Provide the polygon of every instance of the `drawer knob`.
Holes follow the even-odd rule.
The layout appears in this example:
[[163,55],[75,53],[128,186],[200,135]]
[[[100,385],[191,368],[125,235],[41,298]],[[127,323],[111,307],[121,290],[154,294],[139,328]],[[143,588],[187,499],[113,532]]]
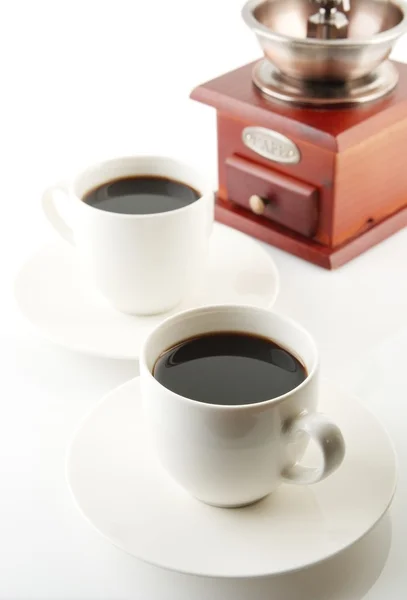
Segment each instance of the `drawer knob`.
[[267,200],[264,199],[258,195],[252,195],[249,200],[249,205],[253,213],[257,214],[258,215],[262,215],[265,211],[266,207],[268,203]]

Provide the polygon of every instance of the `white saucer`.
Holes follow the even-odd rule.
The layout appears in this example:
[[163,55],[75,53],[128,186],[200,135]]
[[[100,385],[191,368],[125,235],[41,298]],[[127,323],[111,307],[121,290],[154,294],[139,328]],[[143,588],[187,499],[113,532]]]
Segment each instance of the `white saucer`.
[[134,379],[105,397],[83,421],[73,438],[67,455],[67,479],[77,505],[84,516],[101,534],[118,547],[141,560],[171,570],[194,575],[235,578],[277,575],[313,565],[333,556],[356,542],[376,524],[389,507],[395,490],[396,464],[392,443],[380,424],[357,400],[324,381],[321,391],[321,409],[329,414],[342,429],[347,446],[347,453],[344,463],[336,473],[323,482],[309,488],[286,485],[260,503],[243,509],[218,509],[207,506],[192,498],[168,477],[157,462],[144,429],[140,398],[139,379]]
[[279,276],[273,260],[251,237],[215,222],[211,243],[207,272],[202,280],[201,287],[171,312],[151,317],[134,317],[123,314],[112,308],[97,291],[93,289],[87,281],[75,252],[68,244],[56,243],[42,248],[24,265],[17,278],[15,286],[15,296],[21,312],[42,335],[51,341],[79,352],[106,357],[122,359],[137,359],[142,339],[154,326],[172,314],[200,305],[233,303],[250,304],[261,307],[271,307],[276,299],[279,287]]

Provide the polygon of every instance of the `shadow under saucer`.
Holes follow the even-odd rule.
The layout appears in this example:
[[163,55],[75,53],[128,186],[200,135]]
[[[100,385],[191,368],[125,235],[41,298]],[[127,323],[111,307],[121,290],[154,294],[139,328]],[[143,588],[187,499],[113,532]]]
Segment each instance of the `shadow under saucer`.
[[279,576],[249,579],[223,579],[198,577],[162,570],[140,562],[112,547],[105,546],[111,560],[116,555],[115,570],[126,588],[142,590],[143,596],[157,600],[246,600],[351,600],[362,600],[373,586],[383,571],[391,546],[392,530],[390,517],[387,513],[373,530],[351,547],[336,556],[310,568]]

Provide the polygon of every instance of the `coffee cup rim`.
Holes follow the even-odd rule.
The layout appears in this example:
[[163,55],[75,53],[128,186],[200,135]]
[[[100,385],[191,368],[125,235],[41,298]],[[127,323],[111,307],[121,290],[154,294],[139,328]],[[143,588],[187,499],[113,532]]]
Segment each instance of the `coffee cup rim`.
[[[69,194],[74,200],[78,201],[83,208],[97,214],[102,218],[110,218],[138,220],[168,218],[186,211],[193,210],[203,202],[214,196],[214,189],[210,185],[207,178],[197,168],[186,161],[171,156],[150,154],[146,155],[140,154],[135,154],[109,158],[95,162],[82,169],[68,181],[67,188]],[[92,189],[92,186],[81,194],[77,192],[77,186],[80,179],[94,172],[115,164],[138,161],[166,163],[170,163],[175,166],[179,166],[192,174],[193,178],[201,180],[199,184],[194,184],[188,183],[184,180],[178,179],[179,183],[193,187],[200,194],[198,199],[190,204],[170,211],[147,214],[135,214],[117,213],[101,210],[83,201],[83,196]],[[106,176],[105,180],[102,179],[99,185],[114,180]],[[150,175],[148,169],[143,171],[143,175]],[[167,177],[171,177],[171,175],[163,175]]]
[[[315,341],[313,337],[303,326],[293,319],[270,309],[244,304],[224,304],[220,305],[214,305],[197,307],[170,316],[155,327],[148,335],[143,342],[140,354],[140,374],[141,378],[146,377],[156,385],[178,400],[192,406],[199,406],[206,410],[237,411],[252,409],[257,406],[260,410],[283,402],[307,386],[314,378],[319,370],[320,361],[318,349]],[[164,328],[170,323],[178,320],[192,318],[196,315],[205,312],[209,313],[226,312],[237,309],[244,311],[248,311],[260,313],[266,316],[270,314],[299,331],[307,338],[314,357],[312,366],[303,382],[292,390],[284,394],[262,402],[255,402],[248,404],[226,405],[221,405],[198,401],[178,394],[167,388],[156,379],[149,368],[146,355],[151,338],[162,328]],[[159,356],[155,356],[154,363],[155,363]],[[240,331],[245,332],[244,327]],[[303,360],[299,353],[298,357]]]

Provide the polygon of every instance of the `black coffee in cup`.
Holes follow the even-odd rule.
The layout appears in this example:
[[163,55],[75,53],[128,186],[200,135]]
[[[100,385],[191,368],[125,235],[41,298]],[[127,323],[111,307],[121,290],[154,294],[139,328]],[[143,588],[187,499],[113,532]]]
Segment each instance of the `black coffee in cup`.
[[83,201],[92,206],[101,210],[114,213],[136,215],[152,214],[172,211],[186,206],[198,200],[201,195],[196,190],[182,182],[163,177],[143,175],[141,176],[127,177],[108,182],[90,191],[83,196]]
[[163,386],[177,394],[199,402],[221,405],[243,405],[263,402],[284,395],[299,386],[307,377],[306,369],[300,360],[290,352],[270,339],[245,333],[233,332],[217,332],[188,339],[163,352],[155,363],[153,375]]

